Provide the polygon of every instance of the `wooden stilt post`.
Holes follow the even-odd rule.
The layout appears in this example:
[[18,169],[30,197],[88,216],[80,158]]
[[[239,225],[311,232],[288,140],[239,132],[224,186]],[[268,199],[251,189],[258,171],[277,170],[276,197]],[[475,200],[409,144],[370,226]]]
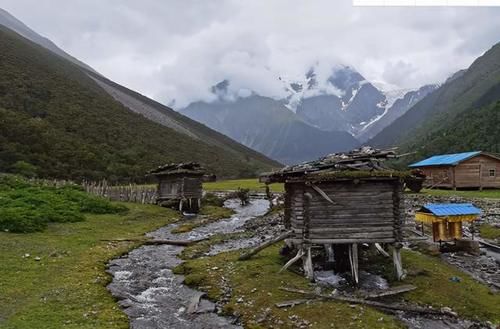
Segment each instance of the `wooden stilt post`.
[[325,244],[324,246],[327,257],[326,262],[331,263],[335,262],[334,261],[334,257],[333,248],[332,244]]
[[313,196],[309,193],[304,193],[303,197],[304,199],[304,225],[302,233],[302,247],[305,251],[305,255],[303,257],[303,265],[304,271],[306,278],[310,280],[310,281],[314,281],[314,274],[312,260],[311,250],[311,246],[309,238],[310,218],[310,202]]
[[305,257],[303,261],[304,269],[305,277],[311,281],[314,281],[314,272],[313,268],[311,251],[311,247],[312,246],[308,245]]
[[399,242],[394,245],[393,252],[393,260],[395,268],[397,281],[398,280],[400,280],[404,279],[405,275],[404,271],[403,270],[401,256],[401,251],[400,253],[402,246]]
[[359,282],[358,261],[358,250],[357,243],[354,243],[349,246],[349,256],[351,271],[353,281],[357,287]]

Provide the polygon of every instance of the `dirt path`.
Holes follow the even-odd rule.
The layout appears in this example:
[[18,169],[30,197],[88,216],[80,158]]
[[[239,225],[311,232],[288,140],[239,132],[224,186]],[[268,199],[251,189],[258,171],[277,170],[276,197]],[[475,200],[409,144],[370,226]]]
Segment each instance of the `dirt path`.
[[[202,293],[184,285],[182,276],[173,274],[172,269],[183,262],[178,257],[184,247],[165,245],[159,246],[141,246],[123,257],[110,262],[108,272],[114,277],[108,288],[114,296],[120,300],[119,304],[130,319],[130,328],[144,329],[155,328],[188,329],[215,328],[242,328],[234,324],[236,320],[218,315],[215,304],[202,298],[196,313],[188,312],[192,299]],[[227,200],[226,206],[235,210],[236,214],[230,218],[199,227],[188,233],[172,234],[171,230],[180,224],[169,225],[147,234],[154,239],[196,239],[208,237],[214,234],[235,232],[250,219],[264,214],[267,210],[268,202],[264,200],[252,200],[251,204],[242,208],[236,200]],[[220,247],[216,252],[221,252],[227,250]]]

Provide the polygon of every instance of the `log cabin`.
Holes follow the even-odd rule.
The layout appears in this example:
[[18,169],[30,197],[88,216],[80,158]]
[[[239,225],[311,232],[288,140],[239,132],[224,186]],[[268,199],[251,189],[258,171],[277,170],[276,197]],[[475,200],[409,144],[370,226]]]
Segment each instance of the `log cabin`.
[[197,163],[187,163],[169,164],[162,166],[150,171],[149,175],[155,176],[158,182],[157,187],[157,204],[163,206],[172,208],[189,213],[198,213],[201,206],[202,190],[202,183],[205,172],[204,168]]
[[340,273],[350,268],[353,281],[358,284],[358,245],[363,244],[374,244],[379,248],[382,243],[392,245],[394,262],[398,279],[403,278],[400,250],[402,246],[404,213],[403,195],[404,179],[411,174],[382,167],[381,160],[395,156],[394,152],[374,150],[367,146],[344,154],[333,154],[319,160],[285,168],[275,172],[262,175],[260,180],[266,184],[278,182],[284,183],[285,190],[284,213],[285,226],[292,233],[286,242],[299,252],[292,260],[303,259],[304,273],[310,280],[314,279],[311,255],[311,246],[324,246],[325,250],[329,250],[334,261],[335,271]]
[[425,174],[426,178],[424,185],[431,188],[467,189],[500,188],[500,156],[489,153],[478,151],[453,154],[437,155],[431,157],[409,165],[410,168],[419,169]]

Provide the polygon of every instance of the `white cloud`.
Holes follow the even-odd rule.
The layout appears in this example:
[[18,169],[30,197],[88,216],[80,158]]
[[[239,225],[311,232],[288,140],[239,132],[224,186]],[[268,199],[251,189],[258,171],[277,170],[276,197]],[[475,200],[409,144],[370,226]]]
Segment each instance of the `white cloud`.
[[283,96],[283,85],[278,76],[294,77],[302,75],[312,66],[318,66],[318,77],[325,79],[334,65],[346,64],[354,67],[367,78],[404,88],[410,88],[441,81],[454,72],[465,67],[500,39],[500,8],[352,8],[350,0],[317,0],[313,1],[271,0],[242,1],[238,0],[191,1],[77,0],[0,0],[0,5],[41,34],[47,36],[67,51],[112,79],[165,103],[181,107],[192,101],[212,98],[209,87],[224,79],[230,79],[233,90],[250,89],[264,95],[275,97]]

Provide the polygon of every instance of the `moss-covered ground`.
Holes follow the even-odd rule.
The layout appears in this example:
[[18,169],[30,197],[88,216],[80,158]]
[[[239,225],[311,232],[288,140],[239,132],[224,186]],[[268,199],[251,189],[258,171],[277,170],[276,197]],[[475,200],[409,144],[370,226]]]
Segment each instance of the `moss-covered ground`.
[[[265,192],[265,184],[259,182],[257,178],[253,178],[249,179],[227,180],[222,181],[203,183],[203,190],[210,191],[236,190],[239,188],[247,188],[252,191],[261,192]],[[435,196],[458,196],[470,198],[500,198],[500,189],[486,189],[481,191],[477,190],[465,190],[461,191],[433,189],[423,189],[421,194]],[[284,185],[279,183],[269,185],[272,192],[284,192]]]
[[[211,243],[216,243],[221,237],[206,241],[202,245],[189,247],[185,250],[184,257],[187,261],[175,270],[179,273],[185,273],[187,283],[207,292],[209,297],[216,300],[222,298],[225,293],[224,287],[230,287],[232,291],[230,300],[224,308],[227,313],[239,315],[247,328],[267,328],[271,325],[283,328],[293,327],[298,321],[295,317],[289,318],[292,314],[312,324],[312,328],[394,328],[402,325],[393,317],[378,310],[363,306],[353,307],[344,303],[331,301],[317,302],[296,306],[289,310],[276,308],[274,303],[303,298],[303,296],[285,292],[278,288],[283,286],[309,290],[313,289],[305,278],[289,271],[277,274],[284,262],[279,253],[280,246],[270,247],[247,261],[237,261],[240,252],[223,253],[213,257],[193,258],[200,255],[196,253],[197,247],[206,250]],[[439,257],[428,256],[415,251],[403,251],[403,262],[409,276],[402,282],[393,282],[393,284],[413,284],[417,286],[416,290],[393,299],[392,301],[404,301],[420,305],[430,305],[436,308],[450,307],[462,317],[476,320],[500,323],[500,296],[491,292],[487,287],[475,281],[466,274],[440,260]],[[391,260],[381,258],[369,260],[377,264],[374,270],[385,275],[389,279],[394,278]]]
[[494,240],[496,239],[500,239],[500,228],[494,226],[489,224],[484,224],[480,226],[480,234],[482,238]]
[[177,219],[178,215],[173,211],[156,206],[149,205],[127,204],[128,213],[100,215],[85,215],[85,221],[73,223],[61,223],[49,224],[44,232],[21,234],[0,232],[0,329],[13,328],[128,328],[129,324],[126,316],[118,307],[115,301],[105,288],[111,277],[105,272],[107,262],[137,246],[140,242],[121,242],[105,241],[121,239],[139,240],[144,239],[144,233],[153,230]]
[[172,230],[171,233],[184,233],[192,231],[195,228],[204,225],[208,224],[209,222],[216,221],[221,219],[228,218],[235,212],[231,209],[219,206],[211,205],[204,205],[200,210],[197,218],[188,220]]
[[477,190],[461,190],[453,191],[455,190],[433,189],[423,189],[420,193],[433,196],[438,196],[453,197],[455,196],[467,198],[487,198],[500,199],[500,189],[485,189],[481,191]]
[[223,253],[212,257],[198,258],[189,260],[181,265],[176,272],[186,273],[185,282],[190,285],[196,286],[206,291],[211,299],[220,299],[225,293],[224,286],[229,285],[232,291],[230,300],[225,307],[226,313],[239,315],[246,328],[268,328],[272,326],[282,328],[292,328],[299,322],[305,320],[312,324],[312,328],[398,328],[402,325],[391,316],[374,309],[358,306],[352,307],[348,304],[337,302],[318,302],[296,306],[290,310],[274,307],[275,303],[303,297],[292,293],[282,291],[278,288],[282,286],[304,289],[311,289],[309,282],[302,276],[289,271],[277,274],[283,264],[283,260],[279,254],[279,246],[274,246],[264,250],[256,256],[247,261],[237,261],[240,252]]
[[[248,189],[254,192],[265,192],[265,184],[259,182],[258,178],[252,178],[250,179],[226,180],[214,182],[208,182],[203,184],[203,189],[207,191],[224,191],[229,190]],[[284,185],[277,183],[269,185],[272,192],[284,192]]]
[[438,308],[443,307],[450,307],[462,317],[475,320],[486,321],[490,321],[496,324],[500,324],[500,295],[494,293],[486,286],[474,280],[470,276],[454,267],[443,262],[440,258],[422,254],[418,252],[405,250],[402,255],[404,267],[410,275],[402,282],[416,285],[417,289],[406,294],[405,298],[411,302],[426,305],[431,305]]

